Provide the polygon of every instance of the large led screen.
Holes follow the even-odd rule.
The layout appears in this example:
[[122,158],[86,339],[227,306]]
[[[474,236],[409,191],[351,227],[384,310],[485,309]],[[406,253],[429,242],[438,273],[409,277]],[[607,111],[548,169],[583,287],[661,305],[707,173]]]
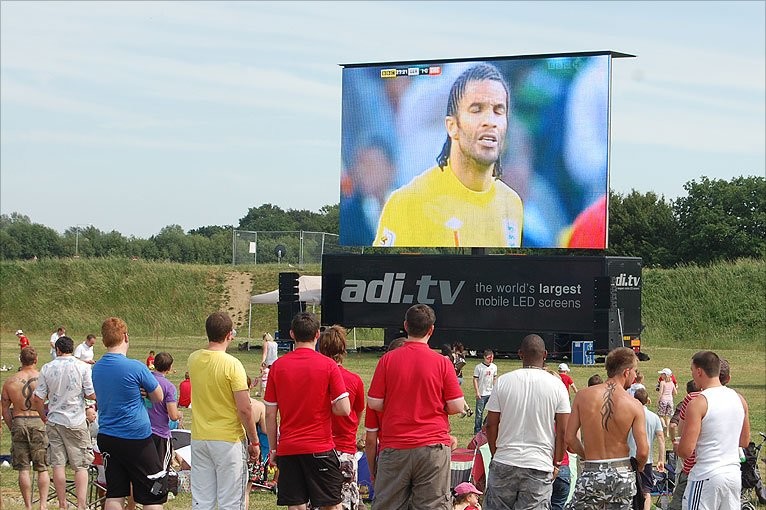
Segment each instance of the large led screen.
[[342,66],[342,165],[340,211],[340,243],[349,246],[579,248],[605,249],[607,241],[607,218],[611,52],[554,56],[512,57],[458,61],[392,64],[358,64]]

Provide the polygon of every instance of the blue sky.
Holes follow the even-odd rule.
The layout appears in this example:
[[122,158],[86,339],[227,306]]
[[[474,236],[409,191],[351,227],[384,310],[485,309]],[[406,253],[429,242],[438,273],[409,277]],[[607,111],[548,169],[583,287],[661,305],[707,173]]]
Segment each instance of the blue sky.
[[683,183],[701,176],[727,179],[740,175],[764,175],[766,127],[765,2],[341,2],[337,3],[241,2],[1,2],[0,10],[0,212],[18,212],[59,231],[81,224],[147,238],[171,223],[189,229],[205,225],[237,224],[248,208],[268,202],[286,208],[315,210],[339,201],[341,63],[457,58],[601,50],[633,53],[638,58],[614,60],[612,88],[611,188],[619,192],[652,191],[670,198],[684,195]]

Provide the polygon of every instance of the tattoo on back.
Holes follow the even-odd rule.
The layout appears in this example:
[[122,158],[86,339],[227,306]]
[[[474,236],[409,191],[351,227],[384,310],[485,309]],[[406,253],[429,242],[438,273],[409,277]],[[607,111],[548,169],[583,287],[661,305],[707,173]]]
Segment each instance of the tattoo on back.
[[608,430],[608,425],[609,421],[613,414],[613,394],[616,388],[616,384],[612,382],[607,384],[606,390],[603,397],[603,404],[601,408],[602,424],[603,430]]
[[25,411],[31,410],[32,406],[31,399],[34,391],[31,387],[32,383],[38,380],[38,377],[34,377],[24,382],[24,384],[21,390],[22,396],[25,398],[24,403]]

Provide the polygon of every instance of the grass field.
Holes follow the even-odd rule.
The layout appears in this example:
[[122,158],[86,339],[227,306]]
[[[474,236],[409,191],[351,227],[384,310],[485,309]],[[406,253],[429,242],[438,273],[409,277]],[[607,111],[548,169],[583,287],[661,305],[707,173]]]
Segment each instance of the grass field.
[[[48,360],[48,337],[57,324],[65,323],[69,335],[78,343],[89,333],[98,333],[102,319],[113,314],[127,319],[131,334],[130,356],[143,361],[150,349],[170,352],[176,358],[176,373],[170,378],[177,384],[182,378],[189,353],[204,346],[204,317],[213,310],[224,309],[235,317],[240,342],[246,335],[247,324],[240,310],[236,315],[231,308],[227,277],[236,272],[236,280],[249,273],[252,294],[270,291],[277,287],[278,273],[287,269],[273,264],[253,266],[210,266],[114,259],[78,260],[0,261],[0,364],[18,367],[16,329],[21,327],[40,352],[41,364]],[[709,267],[682,267],[674,269],[645,269],[643,295],[643,350],[652,357],[639,367],[646,372],[650,394],[656,372],[666,366],[674,370],[682,389],[689,376],[689,359],[696,350],[711,348],[732,362],[733,386],[750,402],[752,431],[766,431],[766,259],[717,264]],[[264,332],[276,329],[276,305],[253,306],[252,336],[258,338]],[[0,468],[0,491],[5,509],[20,508],[15,472]],[[373,353],[349,354],[346,367],[359,373],[368,386],[379,354]],[[451,417],[452,432],[464,446],[472,435],[473,419]],[[252,378],[258,374],[261,351],[235,351],[231,353],[241,359]],[[355,331],[357,346],[381,346],[381,330],[361,329]],[[604,374],[603,366],[573,367],[573,377],[580,388],[593,373]],[[250,509],[275,508],[273,494],[253,494]],[[168,509],[184,509],[192,507],[188,494],[168,503]],[[501,374],[520,366],[517,360],[496,360]],[[9,453],[9,435],[6,428],[0,439],[0,455]],[[319,265],[302,268],[302,274],[321,274]],[[464,371],[468,376],[478,359],[472,359]],[[104,352],[102,345],[96,344],[97,356]],[[190,411],[186,417],[187,427],[193,418]],[[0,371],[0,383],[8,373]],[[468,402],[474,406],[471,394]]]
[[[763,353],[744,350],[722,350],[718,353],[730,361],[732,368],[732,386],[746,397],[750,405],[752,431],[766,431],[766,367]],[[188,355],[194,350],[204,346],[206,342],[203,337],[178,337],[158,339],[131,335],[129,356],[143,360],[150,349],[170,352],[176,360],[174,366],[176,372],[169,378],[177,385],[183,376]],[[689,377],[689,359],[696,349],[656,347],[652,349],[652,360],[640,363],[640,369],[647,374],[648,387],[652,394],[652,382],[657,371],[668,366],[677,374],[681,388]],[[344,365],[349,369],[360,374],[367,388],[380,354],[373,353],[350,353]],[[1,486],[4,508],[13,510],[21,508],[15,473],[7,468],[1,470],[2,479]],[[450,420],[453,434],[457,436],[461,446],[466,445],[472,436],[473,418],[452,416]],[[231,349],[230,353],[240,359],[251,377],[258,375],[261,350],[239,351]],[[1,360],[5,365],[13,362],[17,352],[16,336],[4,334],[0,336]],[[585,387],[587,379],[595,373],[606,375],[602,364],[585,367],[572,366],[572,376],[578,387]],[[269,493],[254,493],[250,503],[250,509],[262,510],[275,508],[275,496]],[[183,494],[165,506],[169,509],[187,509],[192,507],[189,494]],[[500,375],[519,367],[519,360],[500,359],[496,362]],[[9,453],[9,435],[6,428],[0,441],[0,453]],[[468,376],[479,359],[470,359],[464,373]],[[185,425],[189,426],[193,416],[191,410],[185,410]],[[104,353],[103,345],[97,344],[96,349],[97,357]],[[47,350],[43,349],[41,360],[47,361]],[[468,401],[473,409],[473,396],[468,392]],[[39,348],[40,341],[32,343]],[[679,395],[676,401],[683,397]]]

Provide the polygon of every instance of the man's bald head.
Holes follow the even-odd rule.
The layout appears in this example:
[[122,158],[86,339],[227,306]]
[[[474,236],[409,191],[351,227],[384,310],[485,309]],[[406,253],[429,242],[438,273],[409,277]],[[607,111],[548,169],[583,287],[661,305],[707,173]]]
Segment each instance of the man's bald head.
[[533,334],[525,336],[519,349],[519,355],[523,360],[525,365],[542,366],[547,353],[543,339],[539,335]]

